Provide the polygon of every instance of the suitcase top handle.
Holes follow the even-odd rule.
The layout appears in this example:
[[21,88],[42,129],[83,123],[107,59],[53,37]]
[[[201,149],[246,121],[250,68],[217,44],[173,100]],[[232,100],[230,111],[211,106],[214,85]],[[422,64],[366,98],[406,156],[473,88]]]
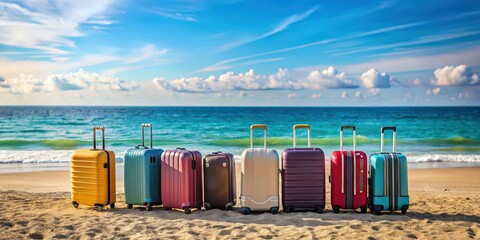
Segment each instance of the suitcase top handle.
[[295,149],[296,145],[296,131],[298,128],[302,128],[307,129],[307,136],[308,148],[310,148],[311,144],[311,134],[310,125],[308,124],[297,124],[293,126],[293,146]]
[[253,148],[253,133],[254,129],[263,129],[264,131],[264,148],[266,151],[267,147],[267,126],[264,124],[253,124],[255,125],[251,125],[250,130],[250,147]]
[[353,135],[353,151],[356,151],[356,127],[354,126],[341,126],[340,133],[340,151],[343,151],[343,131],[346,129],[352,129]]
[[145,146],[144,128],[150,128],[150,148],[153,148],[152,131],[152,124],[150,123],[143,123],[142,125],[141,123],[142,133],[142,144],[135,147],[137,148],[141,147],[141,146],[145,148],[149,148]]
[[95,126],[93,128],[93,149],[95,150],[97,149],[96,142],[96,132],[97,130],[101,130],[102,132],[102,149],[105,150],[105,138],[104,133],[105,127]]
[[387,130],[392,130],[393,132],[393,139],[392,152],[395,152],[396,142],[396,127],[394,126],[390,126],[392,127],[382,127],[381,130],[381,148],[380,152],[383,152],[384,146],[384,132]]

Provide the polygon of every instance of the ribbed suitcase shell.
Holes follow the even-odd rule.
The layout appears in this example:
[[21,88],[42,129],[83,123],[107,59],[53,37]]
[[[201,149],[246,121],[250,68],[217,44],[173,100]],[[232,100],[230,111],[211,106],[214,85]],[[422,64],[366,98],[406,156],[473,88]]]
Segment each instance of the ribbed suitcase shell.
[[161,205],[160,182],[160,177],[161,155],[164,150],[159,149],[131,148],[125,153],[124,160],[124,180],[125,202],[131,205]]
[[282,158],[282,204],[285,212],[300,210],[312,210],[322,212],[325,207],[325,159],[324,152],[319,148],[288,148],[283,151]]
[[[364,208],[365,210],[368,205],[367,193],[368,189],[367,185],[368,181],[368,162],[367,155],[362,151],[347,151],[333,151],[331,158],[331,173],[330,177],[331,187],[331,202],[332,208],[351,209]],[[344,186],[344,191],[342,194],[342,154],[343,154],[345,167],[343,168],[344,174],[343,173],[344,180],[343,182]],[[354,163],[353,158],[353,154],[356,154],[355,169],[353,166]],[[351,157],[347,158],[347,152]],[[348,198],[352,202],[347,203]],[[354,168],[357,172],[353,174]],[[352,187],[355,182],[356,187]],[[354,175],[357,180],[354,181]]]
[[[370,209],[376,211],[376,207],[381,211],[393,211],[397,210],[408,209],[409,205],[408,184],[408,169],[406,156],[400,153],[390,152],[384,152],[382,153],[375,153],[370,156],[370,172],[371,176],[370,183]],[[387,169],[387,176],[385,173]]]
[[103,206],[115,203],[116,199],[115,168],[115,154],[113,151],[99,150],[100,149],[94,150],[84,149],[86,150],[76,150],[71,157],[71,172],[70,170],[71,179],[72,193],[71,197],[72,201],[82,205],[95,206]]
[[245,207],[250,208],[251,211],[268,211],[272,208],[279,208],[279,158],[278,153],[274,150],[266,150],[262,148],[245,149],[242,155],[241,178],[241,207]]
[[231,209],[236,203],[236,175],[235,160],[233,154],[217,152],[205,156],[203,164],[204,172],[204,205],[207,209],[211,208],[226,209]]
[[164,208],[170,208],[185,209],[188,214],[192,208],[202,209],[202,157],[199,151],[191,151],[183,149],[177,149],[175,150],[167,150],[162,153],[161,160],[161,197]]

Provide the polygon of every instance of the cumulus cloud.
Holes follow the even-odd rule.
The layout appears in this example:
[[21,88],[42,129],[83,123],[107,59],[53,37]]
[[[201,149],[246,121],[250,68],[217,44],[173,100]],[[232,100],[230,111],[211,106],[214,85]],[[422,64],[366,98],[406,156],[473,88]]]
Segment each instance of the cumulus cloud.
[[170,80],[159,77],[153,79],[153,83],[157,86],[167,91],[184,92],[212,92],[238,90],[244,91],[265,90],[300,90],[304,89],[315,90],[327,88],[356,88],[358,87],[354,81],[349,79],[344,72],[339,72],[333,67],[329,67],[321,71],[316,70],[309,73],[305,76],[301,76],[292,74],[286,69],[280,68],[275,74],[267,75],[256,74],[253,69],[245,73],[241,73],[237,74],[233,72],[228,72],[217,77],[213,75],[206,78],[198,77],[182,78]]
[[435,96],[439,94],[441,91],[442,90],[438,87],[431,89],[427,89],[425,93],[426,96],[429,97]]
[[316,99],[322,98],[323,95],[320,93],[316,93],[318,94],[313,94],[312,93],[311,98]]
[[295,93],[288,93],[287,96],[288,99],[294,99],[300,97]]
[[316,70],[309,73],[305,81],[302,82],[306,89],[334,88],[356,88],[358,87],[353,80],[348,79],[345,72],[338,72],[333,66],[329,66],[328,68],[321,71]]
[[475,85],[480,83],[478,75],[474,73],[470,67],[466,65],[459,65],[455,67],[453,66],[446,66],[442,68],[439,68],[434,71],[435,79],[431,81],[432,84],[438,86],[458,86]]
[[384,72],[382,73],[379,72],[373,68],[372,68],[360,75],[361,84],[363,87],[368,88],[389,88],[391,87],[390,83],[393,79],[393,78]]
[[18,78],[14,78],[2,81],[0,81],[0,86],[9,86],[2,92],[8,92],[16,94],[20,94],[36,92],[45,92],[64,91],[88,89],[98,91],[129,91],[137,89],[139,86],[138,82],[120,79],[110,75],[105,75],[94,73],[90,73],[81,69],[77,72],[73,72],[64,74],[56,74],[48,76],[46,79],[38,79],[31,75],[21,74]]
[[349,96],[346,91],[344,91],[341,93],[341,97],[344,98],[348,98]]

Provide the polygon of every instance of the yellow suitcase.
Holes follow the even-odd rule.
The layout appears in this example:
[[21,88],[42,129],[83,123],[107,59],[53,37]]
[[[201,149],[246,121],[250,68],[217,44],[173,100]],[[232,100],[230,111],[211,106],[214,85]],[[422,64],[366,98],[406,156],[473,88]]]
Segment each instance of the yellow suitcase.
[[[71,173],[70,171],[72,191],[71,197],[73,206],[78,209],[79,204],[83,205],[94,206],[100,211],[107,205],[110,205],[111,209],[115,207],[116,194],[115,175],[115,153],[112,151],[105,150],[105,146],[104,127],[93,127],[93,138],[93,149],[88,149],[76,150],[71,157]],[[97,149],[96,144],[96,130],[102,130],[102,149]]]

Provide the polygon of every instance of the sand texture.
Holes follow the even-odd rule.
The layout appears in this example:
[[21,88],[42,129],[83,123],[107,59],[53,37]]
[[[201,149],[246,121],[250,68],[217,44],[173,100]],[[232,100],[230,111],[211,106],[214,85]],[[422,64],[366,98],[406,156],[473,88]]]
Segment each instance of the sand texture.
[[[331,212],[328,199],[326,212],[322,214],[312,213],[281,213],[277,215],[266,213],[243,216],[237,210],[231,212],[218,210],[196,211],[189,215],[176,211],[168,211],[156,206],[152,212],[148,212],[142,207],[126,209],[122,193],[117,196],[117,208],[100,212],[88,207],[82,206],[78,209],[72,208],[69,192],[49,192],[44,190],[52,189],[52,181],[57,182],[59,190],[65,188],[64,181],[68,181],[68,172],[53,174],[43,173],[44,179],[37,181],[33,181],[40,173],[31,173],[31,185],[23,189],[19,183],[15,186],[17,176],[27,182],[29,174],[10,174],[8,178],[0,173],[0,239],[60,238],[83,239],[137,239],[154,238],[163,239],[168,238],[191,239],[229,239],[236,238],[269,239],[273,238],[286,239],[415,239],[480,239],[480,168],[453,168],[446,169],[409,170],[411,206],[406,215],[386,213],[379,216],[370,213],[364,214],[350,211],[337,214]],[[329,188],[327,184],[327,196],[329,196]]]

